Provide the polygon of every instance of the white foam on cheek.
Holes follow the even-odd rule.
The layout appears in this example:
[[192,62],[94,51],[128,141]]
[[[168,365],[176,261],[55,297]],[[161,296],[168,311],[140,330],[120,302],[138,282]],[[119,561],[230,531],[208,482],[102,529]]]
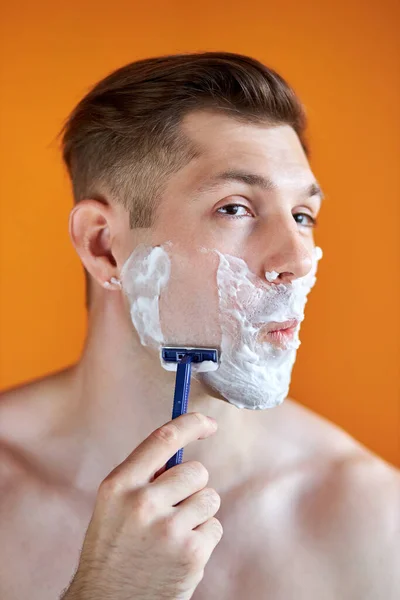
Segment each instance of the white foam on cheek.
[[320,249],[314,249],[312,270],[304,277],[287,284],[268,285],[252,273],[244,261],[236,257],[219,254],[220,262],[217,275],[217,279],[220,302],[220,314],[222,335],[221,350],[221,362],[218,371],[204,375],[203,379],[230,402],[239,408],[258,409],[270,408],[279,404],[286,398],[289,389],[291,373],[300,342],[298,336],[299,324],[292,340],[283,349],[260,339],[260,330],[262,324],[274,321],[281,322],[291,319],[303,320],[307,295],[314,284],[317,264],[323,253]]
[[139,245],[124,263],[121,272],[122,287],[129,300],[131,319],[138,333],[142,345],[158,348],[164,343],[159,314],[159,298],[162,291],[166,286],[170,277],[171,265],[167,252],[161,247],[150,247],[143,245]]
[[[285,399],[289,388],[291,372],[300,342],[298,337],[299,325],[294,337],[285,348],[279,348],[259,338],[261,325],[273,321],[280,322],[295,318],[302,322],[308,293],[314,284],[317,264],[323,252],[317,247],[313,255],[313,265],[309,274],[288,284],[269,284],[254,275],[243,260],[216,252],[219,258],[217,280],[221,333],[221,361],[217,371],[198,375],[230,402],[240,408],[263,409],[278,405]],[[121,273],[122,287],[129,300],[131,318],[143,345],[152,347],[159,351],[165,344],[160,320],[159,299],[170,278],[171,270],[171,259],[163,247],[151,247],[142,245],[137,247],[124,264]],[[208,367],[204,364],[200,367],[193,365],[194,373]],[[161,363],[167,370],[172,367]]]
[[[161,294],[165,292],[171,275],[171,259],[164,247],[171,249],[173,244],[169,242],[163,246],[154,247],[143,245],[139,245],[128,258],[121,269],[122,288],[129,301],[131,320],[139,336],[142,345],[154,348],[159,354],[161,365],[165,370],[176,371],[178,363],[167,363],[162,360],[161,353],[162,346],[171,345],[171,340],[167,340],[166,345],[161,323],[159,302]],[[202,361],[204,362],[192,365],[192,373],[200,373],[216,370],[218,366],[213,361]]]

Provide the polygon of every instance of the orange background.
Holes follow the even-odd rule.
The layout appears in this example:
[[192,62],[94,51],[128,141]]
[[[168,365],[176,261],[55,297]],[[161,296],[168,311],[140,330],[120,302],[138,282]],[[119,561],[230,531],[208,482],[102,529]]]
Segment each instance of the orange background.
[[1,18],[1,284],[1,388],[7,388],[65,366],[79,357],[85,330],[84,276],[68,238],[67,223],[72,201],[55,139],[64,118],[91,85],[117,67],[139,58],[170,53],[211,50],[226,50],[252,55],[281,72],[296,89],[308,108],[313,169],[327,196],[317,233],[317,240],[326,254],[320,265],[319,282],[311,296],[291,392],[296,399],[345,428],[360,441],[391,462],[400,464],[399,437],[399,235],[399,191],[400,89],[399,6],[396,0],[316,2],[312,0],[273,2],[262,0],[245,2],[206,0],[202,2],[154,0],[150,3],[71,0],[65,3],[26,0],[4,3]]

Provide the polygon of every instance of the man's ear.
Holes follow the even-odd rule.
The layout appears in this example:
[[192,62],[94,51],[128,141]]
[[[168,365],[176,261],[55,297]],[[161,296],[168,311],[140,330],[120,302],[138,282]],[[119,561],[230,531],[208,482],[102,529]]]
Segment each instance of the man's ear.
[[111,206],[94,199],[85,199],[77,203],[70,213],[69,222],[69,231],[72,242],[84,266],[93,278],[102,286],[113,277],[118,277],[117,264],[112,252],[113,226],[113,210]]

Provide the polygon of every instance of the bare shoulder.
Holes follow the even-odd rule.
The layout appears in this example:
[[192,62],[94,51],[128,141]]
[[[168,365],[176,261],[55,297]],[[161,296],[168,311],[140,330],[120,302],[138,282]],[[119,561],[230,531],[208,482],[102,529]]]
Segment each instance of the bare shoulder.
[[[347,529],[349,536],[349,541],[353,543],[353,548],[368,545],[375,548],[378,552],[385,553],[387,566],[396,554],[399,561],[400,541],[400,473],[395,467],[366,450],[357,448],[355,452],[332,464],[329,475],[330,485],[337,490],[333,497],[338,504],[337,511]],[[376,559],[383,559],[384,554]]]
[[294,422],[298,437],[296,444],[303,447],[305,470],[315,474],[315,482],[320,494],[325,497],[325,506],[335,505],[337,510],[345,515],[353,514],[352,522],[347,524],[349,528],[362,524],[366,527],[374,527],[380,518],[381,533],[393,531],[393,527],[400,526],[400,471],[365,447],[340,427],[310,410],[290,400],[290,419]]
[[71,373],[74,367],[69,367],[65,369],[37,379],[28,383],[5,390],[0,393],[0,444],[9,444],[19,446],[44,435],[53,428],[56,419],[59,413],[59,404],[65,399],[71,378]]
[[307,410],[303,417],[308,424],[305,430],[308,431],[310,443],[315,445],[315,457],[310,456],[306,464],[304,482],[299,498],[298,525],[302,535],[319,549],[325,548],[327,568],[331,573],[337,571],[338,581],[344,581],[355,590],[353,597],[393,599],[400,594],[400,573],[398,569],[400,562],[400,471],[370,451],[340,428]]
[[307,497],[309,507],[312,507],[314,521],[319,516],[325,520],[329,519],[345,532],[347,541],[354,547],[368,545],[396,546],[400,548],[400,473],[395,467],[355,443],[353,451],[337,454],[333,452],[331,457],[313,479],[314,484],[311,489],[315,497],[311,498],[306,492],[303,499]]
[[3,500],[24,484],[38,482],[46,479],[51,462],[56,456],[54,439],[57,435],[60,419],[60,403],[67,401],[71,367],[17,387],[3,391],[0,395],[0,486]]
[[315,498],[302,499],[303,515],[308,512],[308,523],[312,534],[317,533],[320,540],[326,539],[329,550],[328,568],[343,585],[343,598],[345,589],[350,598],[362,598],[366,600],[381,598],[392,600],[400,596],[400,572],[398,568],[400,561],[400,476],[396,469],[381,459],[363,450],[358,449],[354,452],[333,461],[315,489]]

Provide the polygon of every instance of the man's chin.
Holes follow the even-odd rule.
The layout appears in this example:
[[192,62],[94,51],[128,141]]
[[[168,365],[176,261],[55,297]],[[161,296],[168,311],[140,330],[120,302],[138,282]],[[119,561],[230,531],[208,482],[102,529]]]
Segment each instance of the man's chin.
[[236,382],[235,386],[220,379],[216,380],[215,376],[217,372],[209,374],[202,374],[202,380],[205,388],[210,396],[216,399],[221,400],[241,409],[256,410],[263,410],[279,406],[286,399],[289,389],[289,385],[283,385],[279,390],[275,389],[267,389],[265,385],[257,387],[254,383],[248,386],[246,380],[241,383]]
[[277,348],[271,344],[254,344],[252,348],[243,344],[237,348],[222,348],[220,367],[215,371],[202,374],[201,380],[209,392],[210,396],[229,402],[239,408],[246,408],[252,410],[262,410],[280,405],[287,396],[289,389],[292,369],[296,358],[296,348],[286,349]]
[[225,397],[222,394],[219,390],[212,386],[206,377],[206,373],[199,373],[192,376],[196,379],[201,382],[201,384],[208,396],[227,403],[231,402]]

